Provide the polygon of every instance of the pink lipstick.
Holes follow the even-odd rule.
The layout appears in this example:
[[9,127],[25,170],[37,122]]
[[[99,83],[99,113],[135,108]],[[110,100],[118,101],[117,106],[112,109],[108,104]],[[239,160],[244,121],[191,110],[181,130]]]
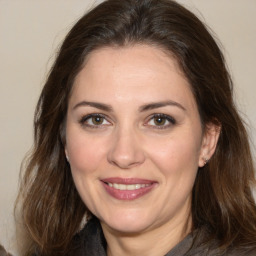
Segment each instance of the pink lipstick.
[[126,178],[112,177],[114,178],[109,178],[101,180],[104,187],[108,194],[117,199],[122,200],[133,200],[143,196],[144,195],[148,193],[156,186],[157,182],[155,181],[142,179],[134,178]]

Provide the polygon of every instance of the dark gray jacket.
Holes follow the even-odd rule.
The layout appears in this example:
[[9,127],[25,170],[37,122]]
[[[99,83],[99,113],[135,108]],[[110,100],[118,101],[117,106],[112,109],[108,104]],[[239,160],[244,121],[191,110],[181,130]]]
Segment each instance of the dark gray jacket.
[[[212,246],[206,245],[202,245],[202,237],[196,236],[196,231],[189,235],[164,256],[256,256],[256,241],[253,248],[247,249],[234,249],[227,251],[229,252],[221,253],[220,252],[217,245],[218,244],[213,242]],[[74,244],[73,252],[68,256],[107,256],[106,251],[106,242],[99,222],[96,218],[92,218],[87,224],[83,230],[74,238]],[[154,256],[153,254],[148,256]],[[205,232],[200,233],[204,234]]]

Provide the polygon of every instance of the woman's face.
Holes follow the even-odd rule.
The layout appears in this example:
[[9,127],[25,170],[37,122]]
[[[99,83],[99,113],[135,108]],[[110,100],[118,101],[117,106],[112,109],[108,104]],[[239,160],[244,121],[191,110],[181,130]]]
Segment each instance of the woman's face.
[[215,137],[208,134],[203,136],[198,110],[188,82],[180,70],[175,60],[160,50],[151,46],[138,45],[133,47],[113,48],[104,48],[97,50],[90,54],[85,66],[77,76],[69,103],[66,128],[66,152],[76,187],[83,201],[92,213],[99,218],[103,226],[116,231],[127,232],[143,232],[147,230],[155,230],[165,226],[174,228],[185,223],[189,218],[191,203],[191,193],[197,172],[198,166],[203,166],[204,158],[209,158],[213,152]]

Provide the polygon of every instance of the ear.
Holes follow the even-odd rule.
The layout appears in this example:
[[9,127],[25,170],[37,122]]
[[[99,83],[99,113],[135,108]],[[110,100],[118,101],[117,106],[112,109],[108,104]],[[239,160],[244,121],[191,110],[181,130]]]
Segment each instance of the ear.
[[205,130],[202,141],[199,158],[198,162],[198,166],[201,167],[203,167],[210,159],[214,153],[216,148],[220,133],[221,129],[221,127],[222,126],[211,123],[210,123],[206,125]]
[[65,153],[67,162],[69,162],[69,156],[65,145]]

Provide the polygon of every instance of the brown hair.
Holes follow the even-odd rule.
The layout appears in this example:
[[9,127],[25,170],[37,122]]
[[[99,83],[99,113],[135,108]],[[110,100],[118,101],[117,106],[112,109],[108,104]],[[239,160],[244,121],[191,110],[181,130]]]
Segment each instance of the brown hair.
[[86,58],[92,51],[100,47],[113,46],[121,47],[125,45],[140,44],[154,45],[173,55],[177,60],[189,82],[197,103],[203,127],[210,122],[222,127],[216,151],[209,163],[204,167],[199,169],[193,191],[192,211],[193,223],[193,229],[206,227],[210,235],[208,243],[211,239],[218,239],[220,247],[225,250],[231,246],[244,247],[255,244],[256,230],[256,207],[251,191],[251,186],[254,181],[254,169],[246,131],[243,123],[236,110],[232,96],[232,83],[225,64],[223,56],[217,44],[206,28],[196,16],[176,2],[168,0],[108,0],[99,5],[80,19],[70,31],[63,43],[43,89],[35,112],[34,129],[34,146],[33,151],[28,159],[24,176],[21,184],[22,212],[24,227],[28,234],[31,248],[26,248],[26,253],[30,255],[29,251],[37,251],[44,255],[64,255],[69,248],[71,239],[79,229],[81,221],[85,214],[89,212],[77,193],[71,174],[69,165],[66,161],[64,149],[65,141],[65,120],[68,102],[74,79],[83,66]]

